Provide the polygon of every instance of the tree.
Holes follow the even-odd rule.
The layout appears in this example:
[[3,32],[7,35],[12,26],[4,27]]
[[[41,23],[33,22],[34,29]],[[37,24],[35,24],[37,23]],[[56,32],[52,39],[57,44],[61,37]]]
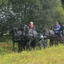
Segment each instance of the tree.
[[[40,26],[40,27],[44,26],[48,28],[51,28],[53,26],[54,22],[54,17],[56,13],[57,0],[50,0],[52,1],[48,0],[40,0],[40,8],[41,9],[37,10],[36,15],[36,19],[34,19],[38,21],[37,22]],[[39,24],[39,22],[40,22],[40,23]]]
[[[33,21],[33,17],[34,13],[32,9],[37,7],[34,6],[36,6],[35,2],[38,3],[36,1],[38,0],[31,1],[33,0],[29,1],[31,0],[24,0],[26,1],[22,0],[23,1],[19,0],[9,0],[7,6],[5,6],[2,8],[2,12],[4,12],[5,19],[3,16],[3,20],[4,19],[3,21],[1,17],[1,29],[0,27],[1,31],[0,29],[1,34],[6,33],[6,30],[7,32],[10,28],[10,26],[14,25],[18,27],[19,26],[23,23],[27,23],[26,24],[30,22],[32,19]],[[6,24],[3,23],[4,21],[5,23]],[[5,25],[5,26],[4,27],[4,25]],[[6,29],[6,27],[7,27],[7,28]]]
[[58,20],[60,24],[61,26],[63,22],[64,24],[64,9],[63,9],[61,1],[59,1],[56,8],[55,20]]
[[[62,3],[61,5],[61,0],[50,0],[52,1],[48,0],[40,0],[40,9],[36,11],[36,15],[35,20],[38,26],[36,27],[38,28],[42,27],[43,26],[50,29],[52,28],[53,30],[53,27],[56,21],[60,21],[59,22],[61,25],[64,19],[63,16],[64,18],[64,11],[62,7],[61,8]],[[39,26],[40,26],[41,27],[39,27]]]
[[3,0],[3,2],[1,0],[1,2],[0,6],[1,5],[2,13],[3,15],[4,13],[3,17],[4,18],[0,17],[1,19],[0,23],[1,21],[1,25],[0,30],[1,28],[0,32],[2,33],[6,33],[10,28],[10,27],[14,25],[18,27],[19,28],[23,22],[23,24],[27,24],[28,25],[30,21],[33,21],[35,26],[36,26],[37,29],[39,29],[44,26],[45,27],[51,29],[49,28],[53,28],[53,26],[56,20],[57,20],[61,23],[62,23],[64,19],[63,20],[64,15],[64,11],[62,7],[60,6],[62,5],[60,0],[7,0],[6,3],[7,1],[6,6],[2,5],[1,4],[4,2],[5,5],[5,0]]

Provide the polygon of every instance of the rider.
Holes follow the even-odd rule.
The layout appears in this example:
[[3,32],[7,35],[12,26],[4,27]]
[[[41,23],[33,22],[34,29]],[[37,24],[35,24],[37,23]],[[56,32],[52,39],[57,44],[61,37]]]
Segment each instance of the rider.
[[29,25],[29,29],[34,30],[35,30],[35,27],[32,21],[31,21]]
[[32,34],[34,37],[37,33],[35,29],[35,27],[32,21],[31,21],[29,25],[29,30],[30,28],[29,33]]
[[64,43],[64,23],[63,23],[60,29],[60,35],[63,40],[63,45]]
[[57,36],[61,35],[59,33],[60,26],[57,21],[54,26],[54,32]]
[[63,23],[60,29],[61,35],[60,33],[61,37],[64,37],[64,23]]

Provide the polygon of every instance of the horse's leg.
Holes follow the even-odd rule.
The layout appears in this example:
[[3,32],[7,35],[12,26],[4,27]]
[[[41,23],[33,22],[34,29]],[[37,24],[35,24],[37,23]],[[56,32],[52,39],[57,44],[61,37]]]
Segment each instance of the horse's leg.
[[54,43],[55,39],[53,37],[52,44],[53,47]]
[[56,38],[55,42],[55,46],[58,46],[58,40]]
[[55,46],[58,46],[58,40],[56,38],[55,42]]
[[55,46],[56,48],[58,41],[57,43],[57,38],[55,38]]
[[55,40],[55,46],[57,46],[57,40]]
[[18,47],[19,51],[17,52],[20,52],[20,44],[18,42]]
[[25,51],[25,45],[23,43],[23,48]]
[[15,52],[14,48],[15,42],[13,40],[13,51]]
[[44,43],[44,50],[47,46],[46,43]]
[[26,50],[30,49],[29,48],[28,44],[27,42],[27,46]]
[[20,52],[22,52],[22,50],[23,46],[21,44],[20,48]]
[[56,43],[57,41],[55,39],[55,46],[56,48]]
[[43,50],[43,42],[40,41],[39,44],[38,44],[40,49]]
[[35,46],[33,46],[33,50],[35,51]]
[[28,50],[31,43],[31,38],[30,40],[27,44],[27,50]]
[[43,44],[44,48],[45,50],[45,44]]
[[51,48],[52,44],[51,46],[52,43],[51,41],[52,41],[50,38],[50,43],[49,44]]
[[27,46],[27,51],[29,48],[29,46]]
[[25,46],[23,48],[25,51]]
[[57,47],[58,45],[58,39],[57,41]]
[[51,40],[49,43],[49,44],[51,48]]
[[50,46],[53,46],[53,41],[54,40],[50,39]]
[[22,46],[21,42],[18,42],[19,53],[20,52],[22,51]]
[[48,46],[47,41],[45,41],[45,48],[49,47]]
[[52,45],[53,47],[53,42],[54,42],[52,39]]
[[31,38],[27,45],[28,47],[31,43]]
[[64,44],[64,38],[63,40],[63,46]]
[[31,45],[30,47],[29,45],[29,51],[33,50],[32,49]]

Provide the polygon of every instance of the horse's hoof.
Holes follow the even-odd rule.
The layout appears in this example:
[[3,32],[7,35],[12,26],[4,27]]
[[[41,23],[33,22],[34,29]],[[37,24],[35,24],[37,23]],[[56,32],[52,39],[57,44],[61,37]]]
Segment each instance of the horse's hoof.
[[23,51],[18,51],[18,53],[21,53]]
[[15,50],[12,51],[15,52]]
[[40,49],[43,50],[43,48]]

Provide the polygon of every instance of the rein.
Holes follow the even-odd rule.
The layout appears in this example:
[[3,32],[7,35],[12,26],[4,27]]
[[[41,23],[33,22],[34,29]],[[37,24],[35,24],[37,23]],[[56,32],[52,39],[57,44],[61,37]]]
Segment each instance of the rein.
[[55,34],[53,34],[61,40],[64,40],[62,39],[58,36]]

